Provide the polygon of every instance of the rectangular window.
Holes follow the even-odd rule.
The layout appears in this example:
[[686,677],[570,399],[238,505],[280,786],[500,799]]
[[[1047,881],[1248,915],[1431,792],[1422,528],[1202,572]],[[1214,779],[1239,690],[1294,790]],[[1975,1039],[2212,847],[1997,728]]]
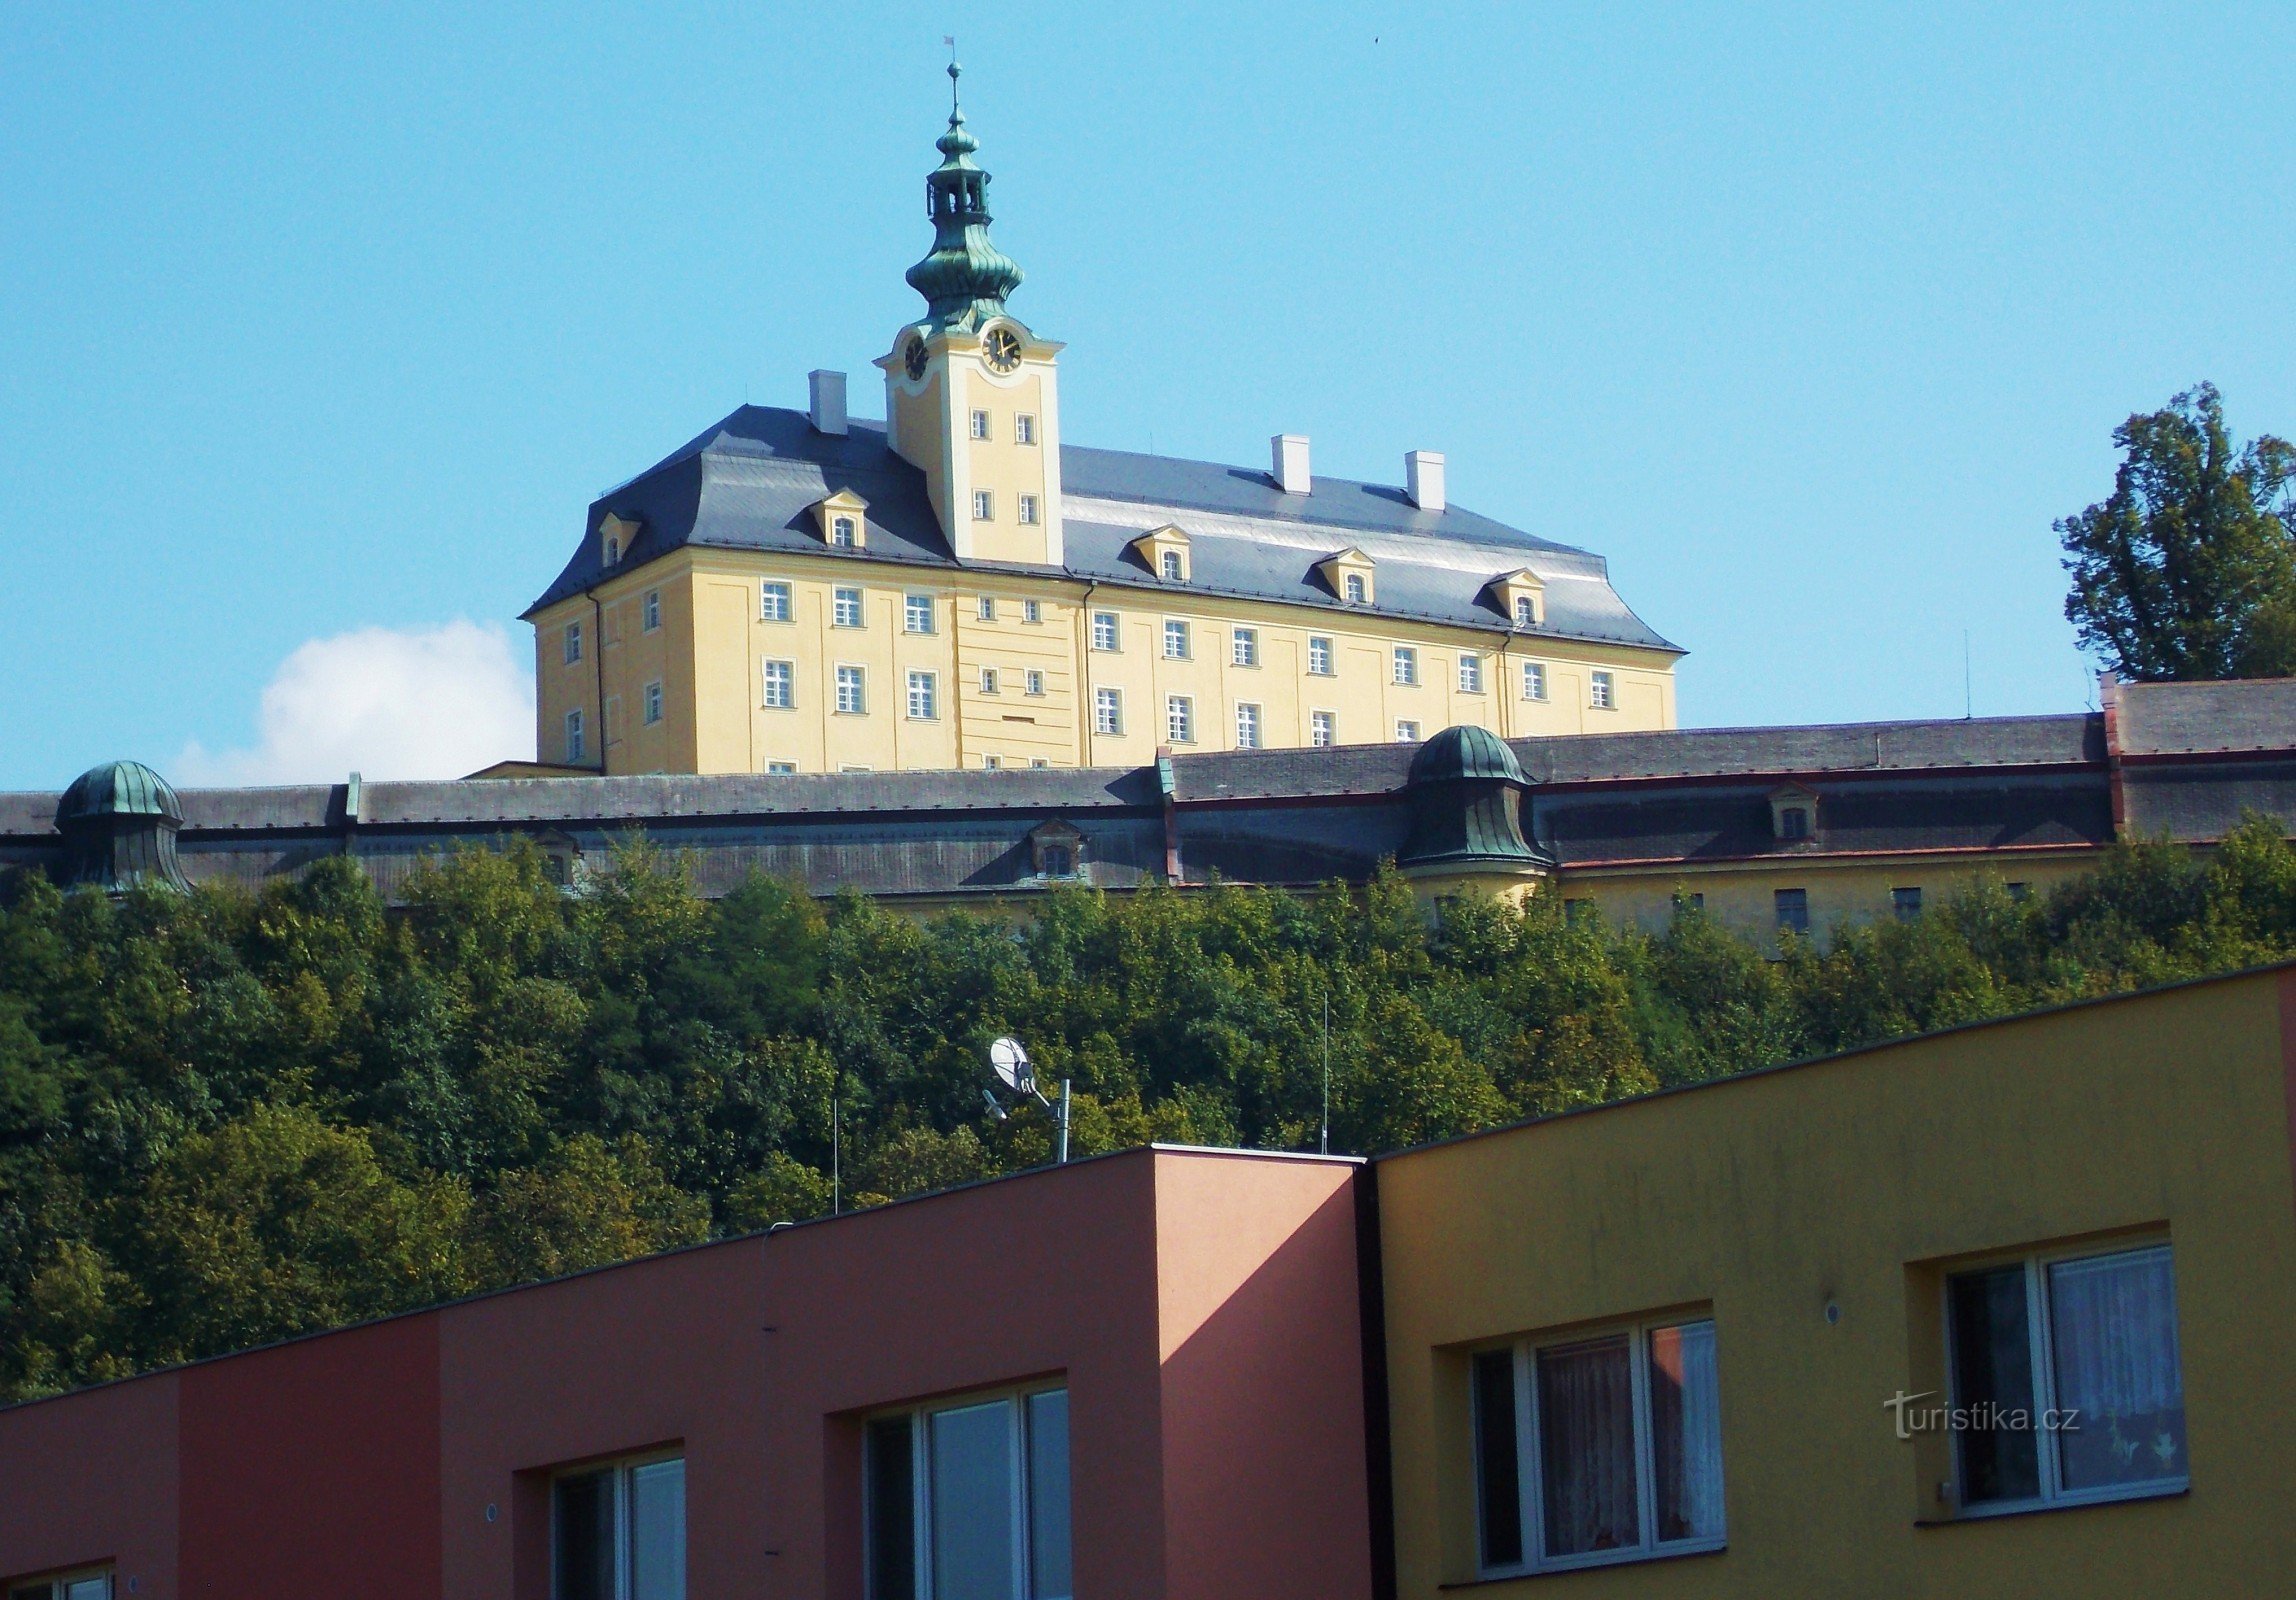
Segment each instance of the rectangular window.
[[934,672],[912,671],[907,674],[907,714],[911,720],[933,720],[937,718],[937,680]]
[[974,521],[994,521],[994,497],[992,491],[983,489],[973,491],[972,501]]
[[1015,418],[1015,444],[1032,445],[1036,443],[1036,420],[1032,414],[1018,413]]
[[1461,693],[1480,694],[1483,688],[1482,659],[1478,654],[1464,653],[1458,659],[1458,688]]
[[1163,654],[1166,659],[1187,659],[1190,653],[1189,623],[1184,620],[1169,619],[1164,622],[1163,635]]
[[658,679],[647,683],[643,690],[643,720],[647,725],[658,724],[663,718],[663,685]]
[[863,591],[856,587],[838,587],[833,590],[832,613],[832,626],[844,628],[859,628],[864,625],[863,608]]
[[563,739],[564,761],[569,764],[581,764],[585,758],[585,732],[583,712],[578,708],[565,713],[563,724]]
[[1092,614],[1091,633],[1092,649],[1113,652],[1119,650],[1120,636],[1117,614],[1110,612],[1096,612]]
[[685,1469],[681,1458],[606,1467],[561,1477],[552,1484],[552,1600],[685,1600]]
[[1095,690],[1095,733],[1103,735],[1115,736],[1123,733],[1121,690],[1111,687],[1102,687]]
[[1472,1366],[1472,1432],[1476,1457],[1476,1504],[1481,1570],[1487,1576],[1585,1566],[1719,1547],[1723,1542],[1723,1480],[1714,1322],[1704,1320],[1641,1326],[1545,1345],[1530,1342],[1477,1355]]
[[1045,693],[1045,679],[1042,671],[1031,669],[1024,673],[1024,686],[1026,695],[1041,696]]
[[1395,726],[1397,742],[1408,743],[1418,742],[1420,738],[1420,724],[1412,720],[1398,720]]
[[795,775],[799,769],[794,761],[768,760],[764,769],[768,775]]
[[1613,674],[1600,670],[1590,673],[1590,705],[1596,709],[1611,709],[1615,707],[1615,691]]
[[563,640],[563,660],[566,665],[573,665],[583,661],[583,636],[581,623],[577,621],[565,625]]
[[1308,641],[1307,671],[1312,676],[1330,676],[1334,674],[1334,652],[1330,638],[1311,636]]
[[994,597],[985,594],[978,597],[977,606],[977,614],[979,621],[994,622],[997,616],[997,604]]
[[1167,731],[1169,742],[1176,744],[1185,744],[1194,742],[1193,702],[1189,696],[1170,696],[1167,701]]
[[642,599],[642,630],[647,632],[656,631],[661,625],[661,615],[660,595],[658,590],[647,590]]
[[911,634],[932,634],[935,630],[935,605],[931,595],[910,594],[905,597],[904,608],[905,631]]
[[74,1573],[55,1578],[36,1580],[28,1584],[12,1584],[7,1590],[7,1600],[115,1600],[116,1593],[111,1571]]
[[1526,661],[1522,665],[1522,694],[1524,699],[1532,701],[1544,701],[1548,698],[1547,669],[1543,663]]
[[855,518],[848,516],[836,516],[832,523],[832,545],[838,548],[857,548],[859,544],[858,524]]
[[1774,890],[1774,910],[1776,926],[1781,930],[1788,930],[1805,935],[1810,928],[1807,889],[1793,888]]
[[1000,693],[1000,682],[998,670],[992,667],[982,667],[980,675],[980,692],[984,695],[994,696]]
[[1036,525],[1039,520],[1039,502],[1036,494],[1022,493],[1017,496],[1016,506],[1018,523],[1025,525]]
[[2173,1264],[2168,1245],[2098,1254],[2047,1256],[1952,1275],[1947,1279],[1948,1355],[1952,1379],[1955,1460],[1961,1504],[1989,1511],[2180,1490],[2188,1478]]
[[1241,667],[1256,667],[1259,663],[1258,643],[1256,629],[1236,628],[1232,636],[1232,664]]
[[993,771],[1002,769],[1002,757],[993,753],[983,756],[983,769]]
[[1240,749],[1256,749],[1261,747],[1261,707],[1255,704],[1239,703],[1236,707],[1236,747]]
[[1022,601],[1022,621],[1026,624],[1039,624],[1042,619],[1041,603],[1033,598]]
[[1052,1389],[876,1419],[867,1426],[864,1469],[864,1540],[866,1592],[871,1600],[1066,1600],[1074,1596],[1067,1391]]
[[1415,647],[1397,646],[1393,650],[1393,682],[1398,685],[1410,686],[1418,684],[1418,659]]
[[866,713],[865,670],[859,666],[840,665],[835,670],[835,710],[838,714],[861,715]]
[[1029,767],[1033,770],[1050,769],[1051,763],[1048,758],[1038,757],[1031,757]]
[[763,663],[763,705],[768,708],[786,709],[794,707],[794,663],[786,660],[768,660]]
[[1310,719],[1311,747],[1318,748],[1330,747],[1336,743],[1336,714],[1326,710],[1311,711]]
[[783,582],[765,582],[761,589],[761,621],[784,623],[793,621],[793,607],[791,585]]
[[986,440],[991,437],[989,412],[983,409],[973,409],[970,413],[970,437],[975,440]]
[[1896,887],[1891,890],[1892,910],[1897,919],[1903,921],[1916,919],[1921,914],[1923,902],[1921,887]]

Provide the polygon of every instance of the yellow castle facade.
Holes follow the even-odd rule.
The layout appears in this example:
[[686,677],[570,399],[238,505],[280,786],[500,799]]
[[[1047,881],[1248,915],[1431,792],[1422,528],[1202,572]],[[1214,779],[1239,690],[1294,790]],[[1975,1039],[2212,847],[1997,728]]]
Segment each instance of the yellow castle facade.
[[1162,749],[1184,752],[1417,741],[1456,724],[1508,737],[1673,728],[1675,648],[1620,601],[1601,559],[1449,505],[1442,455],[1411,452],[1401,487],[1315,477],[1306,437],[1277,435],[1267,471],[1072,446],[1062,440],[1057,342],[1038,336],[1005,307],[1022,274],[992,243],[978,146],[954,106],[927,189],[936,247],[907,274],[928,305],[881,357],[887,421],[850,419],[843,374],[814,372],[806,411],[746,407],[592,506],[581,548],[534,606],[539,765],[600,773],[791,773],[1145,765]]

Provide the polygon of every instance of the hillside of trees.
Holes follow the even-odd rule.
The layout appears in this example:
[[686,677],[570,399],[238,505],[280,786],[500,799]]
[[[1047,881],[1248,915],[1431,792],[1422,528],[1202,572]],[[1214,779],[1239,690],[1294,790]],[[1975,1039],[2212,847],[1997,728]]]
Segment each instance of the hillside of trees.
[[950,914],[918,921],[850,896],[825,906],[764,878],[715,903],[697,897],[680,862],[638,844],[578,897],[562,894],[530,848],[442,859],[389,911],[355,867],[334,861],[257,896],[218,890],[112,899],[19,877],[0,912],[0,1397],[22,1397],[829,1210],[833,1101],[842,1131],[844,1204],[860,1205],[1045,1162],[1052,1128],[1039,1110],[995,1121],[983,1103],[985,1045],[1001,1032],[1024,1038],[1045,1078],[1073,1077],[1080,1154],[1158,1140],[1312,1150],[1318,1137],[1328,1014],[1333,1149],[1377,1151],[1939,1026],[2296,955],[2296,851],[2259,818],[2203,863],[2168,845],[2132,845],[2044,900],[1974,879],[1923,916],[1768,955],[1686,906],[1659,935],[1565,919],[1551,896],[1521,911],[1461,902],[1430,922],[1399,877],[1308,896],[1230,887],[1112,897],[1061,890],[1026,917]]

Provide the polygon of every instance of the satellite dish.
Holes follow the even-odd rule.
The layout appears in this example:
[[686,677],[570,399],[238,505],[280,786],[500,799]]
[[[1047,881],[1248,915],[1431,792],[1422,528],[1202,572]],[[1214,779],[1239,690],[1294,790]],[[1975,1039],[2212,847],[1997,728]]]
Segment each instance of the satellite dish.
[[1020,1092],[1029,1092],[1033,1087],[1033,1074],[1025,1051],[1019,1041],[1010,1037],[999,1037],[990,1047],[990,1061],[999,1078],[1010,1088]]

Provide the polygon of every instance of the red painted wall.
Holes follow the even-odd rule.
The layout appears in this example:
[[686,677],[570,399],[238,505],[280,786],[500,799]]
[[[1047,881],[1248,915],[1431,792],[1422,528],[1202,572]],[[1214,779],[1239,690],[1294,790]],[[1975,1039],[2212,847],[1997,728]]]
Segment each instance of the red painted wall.
[[[178,1374],[166,1373],[0,1412],[0,1577],[10,1578],[108,1562],[115,1563],[122,1600],[166,1600],[176,1594]],[[132,1598],[126,1590],[129,1578],[137,1580]]]

